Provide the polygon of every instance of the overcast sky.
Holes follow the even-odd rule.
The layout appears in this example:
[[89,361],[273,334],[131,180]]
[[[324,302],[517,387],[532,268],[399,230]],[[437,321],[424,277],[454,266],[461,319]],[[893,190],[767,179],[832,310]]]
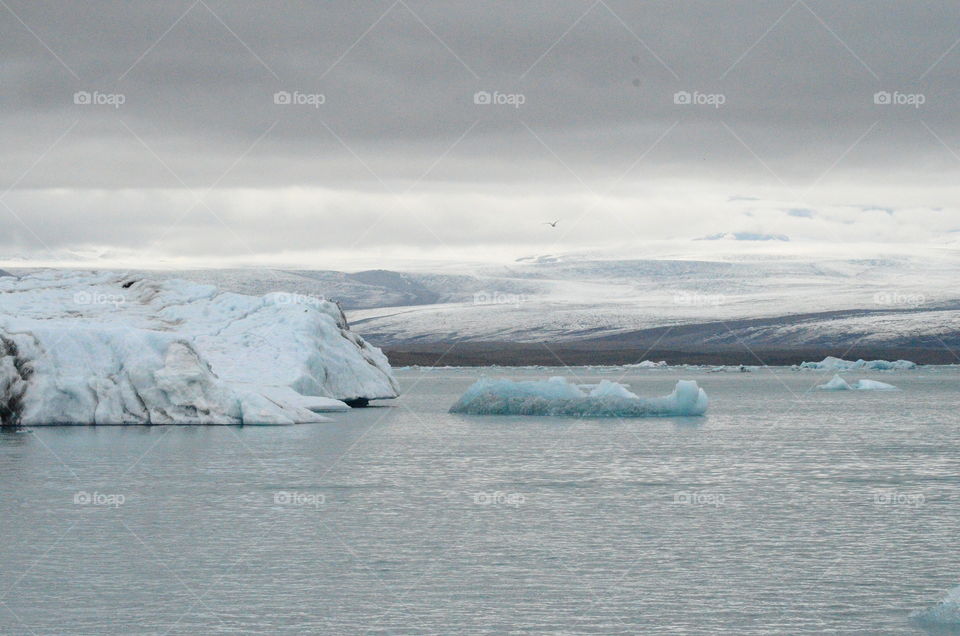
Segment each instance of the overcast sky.
[[18,256],[66,259],[71,252],[131,255],[146,264],[196,258],[208,263],[283,262],[332,267],[351,253],[388,266],[399,258],[506,258],[655,239],[689,239],[720,232],[783,234],[795,241],[951,242],[960,236],[960,108],[960,2],[685,1],[572,0],[251,2],[216,0],[92,2],[0,0],[0,262]]

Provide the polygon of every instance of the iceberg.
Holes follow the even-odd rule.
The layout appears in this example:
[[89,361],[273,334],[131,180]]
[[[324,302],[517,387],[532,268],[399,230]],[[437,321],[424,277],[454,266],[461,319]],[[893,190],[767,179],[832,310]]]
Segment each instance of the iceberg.
[[955,628],[960,628],[960,585],[948,592],[944,598],[937,604],[927,609],[914,612],[910,615],[911,620],[917,623],[927,625],[951,626]]
[[838,375],[834,375],[834,377],[828,382],[817,387],[820,390],[836,391],[849,390],[853,390],[850,384],[847,383],[843,378]]
[[365,400],[397,397],[399,388],[384,354],[350,331],[345,318],[336,303],[278,293],[260,297],[221,292],[216,287],[177,280],[154,281],[110,273],[42,271],[18,278],[0,278],[0,421],[4,425],[106,424],[286,424],[327,421],[319,412],[344,410]]
[[819,362],[803,362],[798,367],[802,369],[833,370],[839,371],[848,370],[902,370],[917,369],[917,364],[911,361],[903,360],[892,361],[880,360],[867,361],[862,359],[855,361],[850,361],[830,356]]
[[450,409],[451,413],[482,415],[572,416],[579,417],[645,417],[700,416],[707,411],[708,397],[695,381],[679,380],[673,392],[667,396],[651,398],[640,398],[623,385],[605,380],[596,385],[576,385],[561,377],[553,377],[547,380],[523,381],[482,378],[476,381]]
[[819,390],[834,391],[847,391],[851,390],[868,391],[895,391],[900,390],[896,386],[882,382],[866,379],[862,379],[852,384],[847,383],[840,375],[835,375],[830,381],[817,387]]
[[866,379],[861,379],[854,384],[854,388],[857,390],[896,391],[900,388],[890,384],[878,381]]
[[658,361],[644,360],[638,363],[622,365],[626,368],[648,369],[655,368],[663,368],[668,366],[667,361]]

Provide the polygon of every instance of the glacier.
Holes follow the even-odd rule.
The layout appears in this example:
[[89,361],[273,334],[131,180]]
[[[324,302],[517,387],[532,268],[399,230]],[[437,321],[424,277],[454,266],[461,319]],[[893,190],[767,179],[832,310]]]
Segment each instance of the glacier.
[[114,273],[67,271],[38,271],[19,278],[0,276],[0,423],[7,425],[110,424],[286,424],[328,421],[320,412],[348,410],[348,404],[398,396],[398,386],[385,355],[351,331],[338,305],[323,299],[272,293],[260,297],[220,291],[217,287],[178,280],[157,280]]
[[869,361],[861,359],[854,361],[850,361],[830,356],[819,362],[803,362],[798,367],[804,369],[829,370],[843,371],[844,370],[909,370],[917,368],[917,364],[911,361],[905,360],[890,361],[882,360],[877,360]]
[[866,379],[862,379],[852,384],[848,383],[840,375],[835,375],[830,381],[817,387],[819,390],[834,391],[847,391],[851,390],[868,391],[895,391],[900,390],[896,386],[886,383],[878,381]]
[[683,380],[678,381],[673,392],[666,396],[651,398],[638,397],[622,384],[605,380],[596,385],[576,385],[561,377],[553,377],[547,380],[522,381],[482,378],[476,381],[450,409],[451,413],[483,415],[573,416],[578,417],[645,417],[700,416],[707,411],[708,397],[695,381]]

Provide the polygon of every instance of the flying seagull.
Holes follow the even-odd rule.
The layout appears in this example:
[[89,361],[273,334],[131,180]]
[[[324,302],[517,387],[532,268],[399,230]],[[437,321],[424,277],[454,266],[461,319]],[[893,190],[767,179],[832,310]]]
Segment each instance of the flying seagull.
[[549,225],[552,227],[556,228],[557,223],[559,223],[559,219],[552,222],[546,222],[543,224]]

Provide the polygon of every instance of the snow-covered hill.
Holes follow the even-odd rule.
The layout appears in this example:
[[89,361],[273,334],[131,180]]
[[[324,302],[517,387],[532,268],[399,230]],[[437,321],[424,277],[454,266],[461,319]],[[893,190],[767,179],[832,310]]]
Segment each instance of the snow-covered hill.
[[239,293],[260,295],[278,290],[301,300],[333,299],[340,303],[354,327],[377,345],[464,341],[553,342],[635,338],[638,344],[663,336],[658,327],[673,330],[660,341],[662,345],[751,343],[764,346],[847,346],[856,341],[882,347],[921,341],[934,346],[954,340],[960,326],[960,290],[955,283],[960,267],[960,251],[953,245],[892,246],[880,245],[810,246],[795,242],[718,240],[629,246],[615,253],[549,254],[522,258],[510,263],[407,263],[404,271],[370,270],[355,272],[296,269],[246,269],[149,272],[155,278],[184,278]]
[[614,337],[666,327],[715,324],[717,334],[703,333],[717,345],[724,339],[784,346],[833,344],[842,346],[856,339],[881,345],[921,338],[936,339],[956,334],[960,325],[960,289],[954,284],[960,268],[960,255],[954,250],[921,255],[902,254],[883,257],[791,254],[725,255],[709,260],[670,257],[658,259],[605,259],[581,256],[534,259],[507,267],[478,268],[474,275],[486,289],[471,296],[468,290],[457,297],[453,290],[444,290],[449,302],[350,311],[351,321],[374,341],[383,344],[458,340],[557,341]]

